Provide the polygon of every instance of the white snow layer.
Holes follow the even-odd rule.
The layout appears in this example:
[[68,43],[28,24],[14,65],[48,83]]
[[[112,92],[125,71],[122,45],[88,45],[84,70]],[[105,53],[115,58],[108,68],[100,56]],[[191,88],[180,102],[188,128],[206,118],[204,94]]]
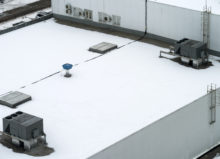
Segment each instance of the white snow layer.
[[31,3],[38,1],[40,0],[5,0],[5,2],[1,4],[0,5],[0,13],[4,12],[8,10],[12,10],[12,9],[20,7],[28,4]]
[[[73,64],[80,63],[80,65],[72,69],[73,77],[68,80],[59,74],[34,85],[30,85],[24,89],[19,90],[32,96],[33,100],[20,106],[15,110],[0,105],[0,119],[19,110],[44,118],[44,127],[49,145],[55,148],[55,152],[49,156],[41,157],[45,159],[84,159],[115,143],[148,125],[171,113],[198,98],[206,93],[206,86],[211,83],[220,84],[220,77],[219,75],[220,63],[216,61],[212,60],[214,66],[204,70],[198,70],[184,66],[166,59],[158,58],[159,52],[162,48],[152,45],[140,42],[136,42],[132,44],[113,51],[95,60],[85,63],[83,61],[98,55],[87,51],[89,47],[98,43],[105,41],[115,43],[120,46],[131,41],[131,40],[111,35],[81,29],[58,24],[51,20],[28,27],[0,36],[1,50],[1,54],[0,72],[1,76],[0,83],[0,94],[8,91],[15,90],[21,86],[32,82],[61,69],[62,64],[68,62]],[[0,158],[9,159],[29,159],[33,157],[22,154],[15,153],[11,150],[0,145]],[[2,126],[2,122],[0,122],[0,129]]]
[[220,159],[220,154],[217,154],[216,157],[212,158],[215,159]]
[[[203,11],[204,7],[206,3],[206,0],[149,0],[151,1],[167,4],[177,6],[179,7],[186,8],[194,10]],[[207,0],[207,4],[208,8],[211,8],[211,12],[215,14],[220,14],[220,0]]]

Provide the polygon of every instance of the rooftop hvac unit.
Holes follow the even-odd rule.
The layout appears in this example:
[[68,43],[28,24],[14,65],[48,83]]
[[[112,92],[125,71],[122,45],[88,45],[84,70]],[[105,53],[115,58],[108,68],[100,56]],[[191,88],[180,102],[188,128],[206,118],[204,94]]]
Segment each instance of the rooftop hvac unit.
[[198,68],[200,65],[205,64],[208,62],[207,44],[202,42],[189,39],[185,38],[176,42],[173,47],[170,48],[170,52],[160,51],[160,57],[162,57],[161,55],[162,53],[180,57],[182,62],[184,63],[191,64],[195,67]]
[[175,43],[175,47],[174,50],[175,54],[185,57],[187,57],[193,59],[203,59],[207,57],[208,56],[206,52],[207,44],[198,41],[187,39],[186,38],[181,40]]
[[10,136],[12,139],[12,143],[18,146],[24,146],[25,149],[30,150],[31,148],[32,147],[37,144],[39,139],[43,139],[43,140],[46,144],[46,137],[43,130],[43,119],[41,118],[36,117],[32,115],[24,113],[19,111],[4,118],[3,119],[3,135]]

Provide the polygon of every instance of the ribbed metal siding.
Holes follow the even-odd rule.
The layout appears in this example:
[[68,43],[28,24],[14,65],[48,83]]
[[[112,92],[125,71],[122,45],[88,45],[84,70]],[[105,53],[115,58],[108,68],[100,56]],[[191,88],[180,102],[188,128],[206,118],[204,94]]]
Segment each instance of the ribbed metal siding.
[[182,8],[168,5],[155,2],[148,1],[147,12],[147,27],[148,33],[154,34],[160,36],[176,40],[179,40],[186,37],[194,40],[203,41],[202,34],[201,12]]
[[57,0],[52,0],[52,4],[53,12],[56,14],[71,17],[65,13],[65,4],[70,3],[72,6],[77,7],[84,9],[89,9],[93,11],[93,21],[98,22],[99,22],[98,13],[99,12],[103,12],[109,15],[116,15],[121,17],[121,27],[124,28],[140,31],[145,32],[145,0],[93,0],[63,0],[65,1]]

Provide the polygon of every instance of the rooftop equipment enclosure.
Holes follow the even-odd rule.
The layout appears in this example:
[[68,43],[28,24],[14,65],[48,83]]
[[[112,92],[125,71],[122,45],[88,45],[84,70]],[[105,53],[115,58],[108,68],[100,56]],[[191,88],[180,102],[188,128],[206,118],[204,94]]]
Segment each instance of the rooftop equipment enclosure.
[[44,135],[43,128],[43,119],[36,117],[22,112],[18,112],[4,118],[3,119],[3,132],[8,133],[6,134],[11,135],[19,138],[25,140],[35,139],[36,138]]
[[207,45],[201,42],[187,39],[183,39],[175,43],[175,54],[179,54],[178,55],[194,59],[203,59],[208,57],[207,53],[206,52]]

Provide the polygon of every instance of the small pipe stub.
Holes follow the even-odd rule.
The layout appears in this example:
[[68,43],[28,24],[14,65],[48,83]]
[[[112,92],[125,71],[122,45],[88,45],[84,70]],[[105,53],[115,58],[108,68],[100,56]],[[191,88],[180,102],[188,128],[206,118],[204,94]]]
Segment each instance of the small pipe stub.
[[69,78],[72,76],[69,71],[70,70],[72,69],[73,65],[68,63],[64,64],[62,65],[64,66],[62,66],[65,71],[66,69],[66,72],[64,76],[64,77]]

